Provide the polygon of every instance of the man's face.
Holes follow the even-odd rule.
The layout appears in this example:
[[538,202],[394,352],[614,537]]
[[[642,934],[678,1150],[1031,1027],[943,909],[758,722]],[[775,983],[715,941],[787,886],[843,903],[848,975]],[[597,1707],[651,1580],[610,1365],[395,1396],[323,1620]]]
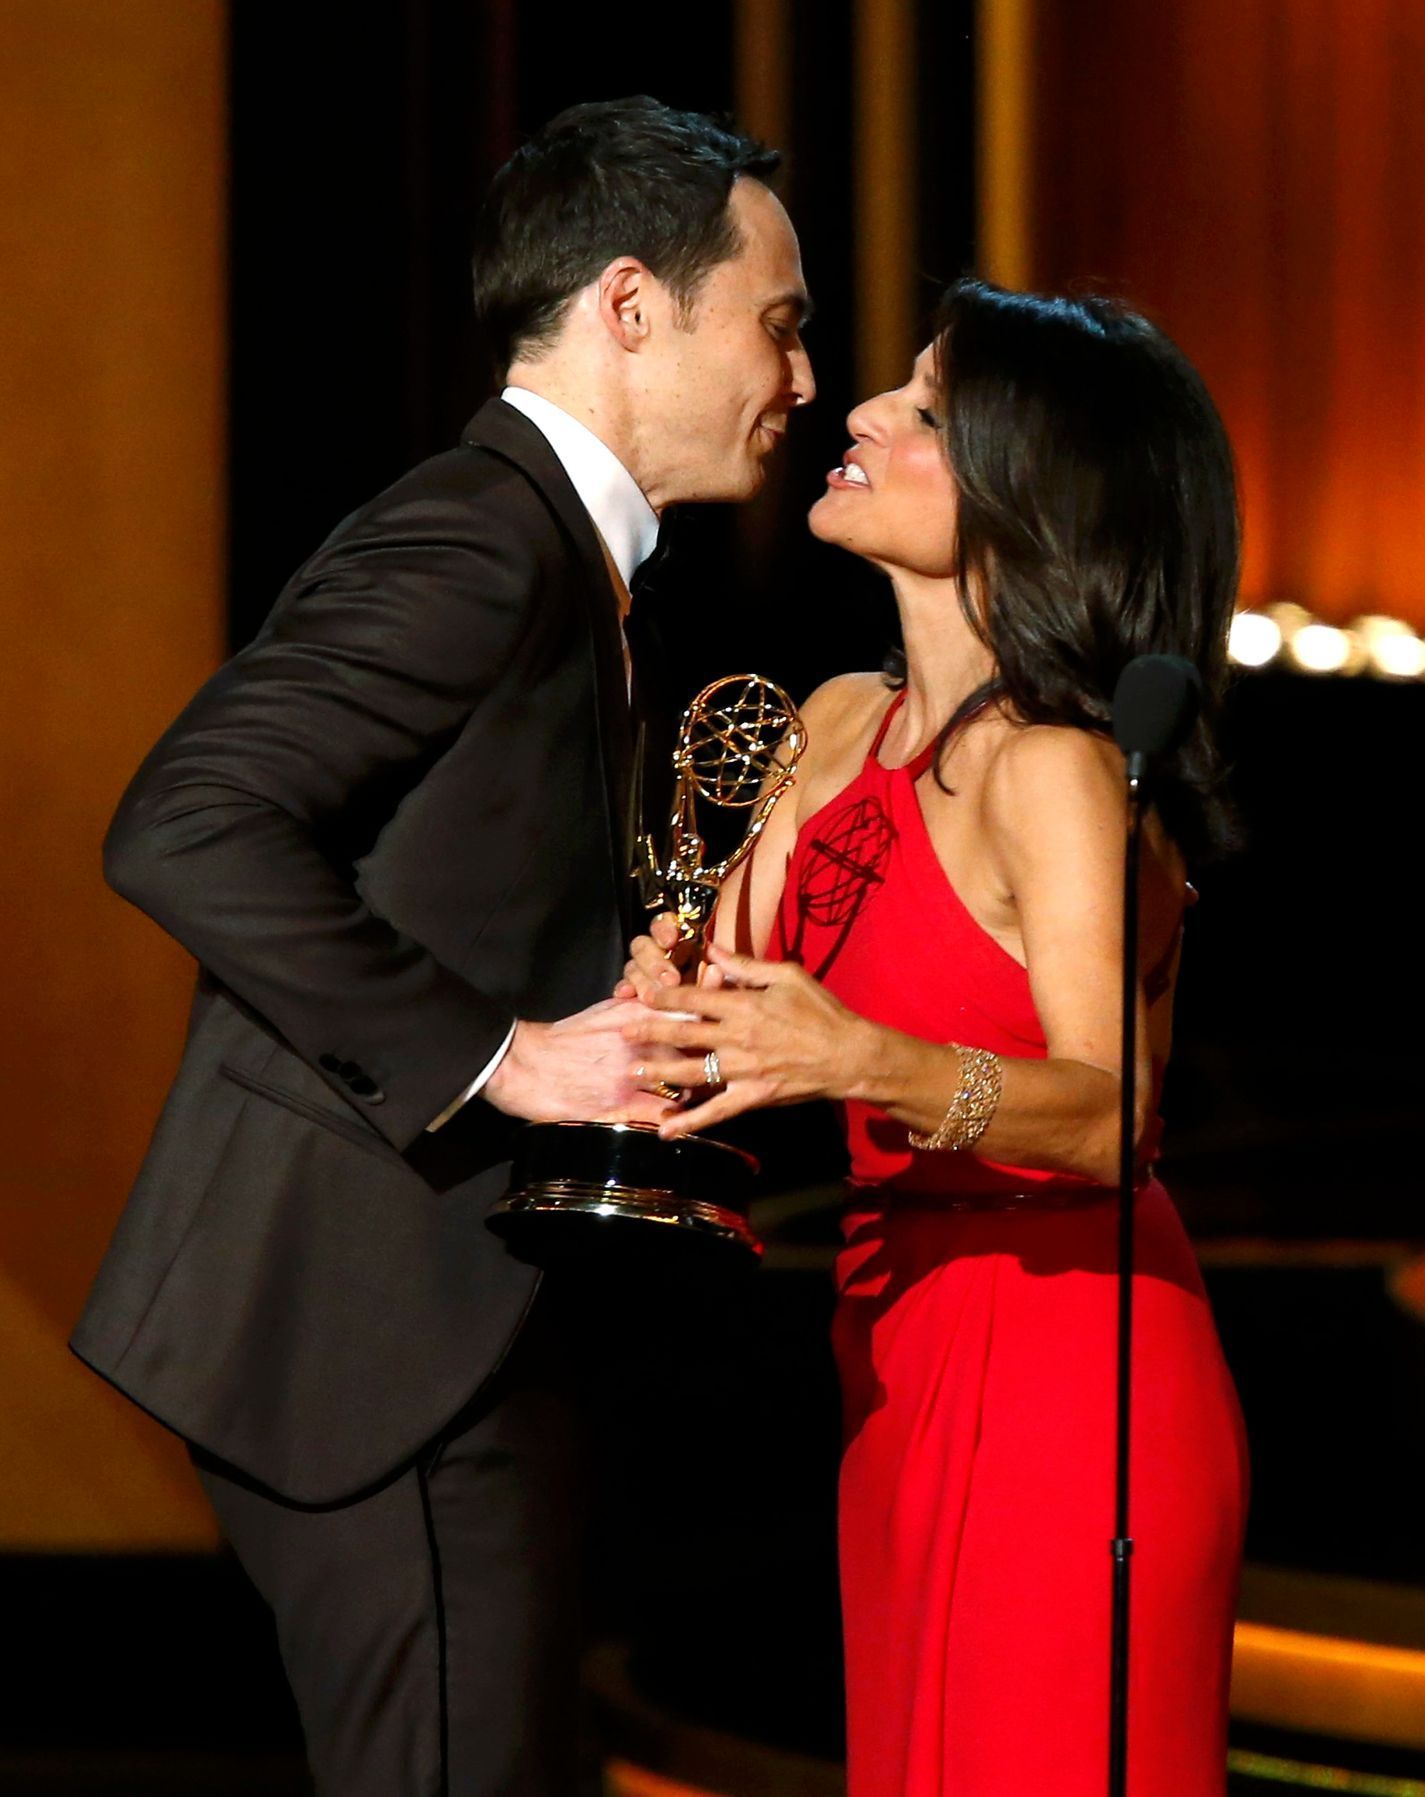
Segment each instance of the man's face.
[[765,478],[765,464],[784,434],[790,410],[811,401],[816,388],[800,332],[809,308],[796,235],[780,201],[760,182],[742,177],[735,184],[728,204],[743,241],[738,254],[710,270],[696,296],[691,315],[679,322],[672,296],[658,288],[654,331],[640,362],[637,431],[640,466],[649,471],[650,499],[658,507],[674,502],[743,500],[756,493]]

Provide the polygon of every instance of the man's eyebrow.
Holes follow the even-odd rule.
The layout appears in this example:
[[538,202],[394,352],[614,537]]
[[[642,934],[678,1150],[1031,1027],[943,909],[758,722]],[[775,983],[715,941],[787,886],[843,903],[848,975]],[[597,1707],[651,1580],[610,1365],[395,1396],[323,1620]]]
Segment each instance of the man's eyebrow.
[[813,315],[815,309],[810,297],[803,289],[793,289],[779,295],[770,301],[764,309],[769,312],[784,306],[794,312],[799,325],[803,326],[809,322]]

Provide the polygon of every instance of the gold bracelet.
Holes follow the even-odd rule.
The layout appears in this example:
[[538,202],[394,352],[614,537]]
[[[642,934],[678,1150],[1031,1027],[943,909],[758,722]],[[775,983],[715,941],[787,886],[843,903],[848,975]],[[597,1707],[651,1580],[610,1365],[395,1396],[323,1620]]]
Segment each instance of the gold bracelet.
[[1000,1100],[1002,1089],[1002,1065],[999,1057],[988,1050],[951,1044],[959,1058],[959,1081],[943,1120],[933,1133],[926,1136],[910,1130],[908,1136],[911,1147],[924,1151],[960,1151],[974,1146],[990,1123]]

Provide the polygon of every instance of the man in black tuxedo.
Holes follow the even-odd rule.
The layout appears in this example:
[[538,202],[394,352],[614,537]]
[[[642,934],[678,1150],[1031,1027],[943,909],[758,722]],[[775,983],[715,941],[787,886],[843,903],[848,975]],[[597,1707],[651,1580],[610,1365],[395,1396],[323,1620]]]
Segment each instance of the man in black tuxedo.
[[570,1784],[578,1431],[556,1294],[486,1230],[518,1119],[659,1118],[664,1101],[639,1088],[621,1028],[632,1008],[608,1002],[630,931],[626,853],[631,734],[621,615],[667,504],[747,498],[812,377],[799,332],[807,304],[794,232],[768,184],[777,155],[707,120],[642,99],[574,107],[537,134],[498,174],[477,229],[476,302],[508,368],[504,394],[481,409],[458,448],[424,463],[344,522],[288,584],[259,639],[208,682],[153,750],[123,799],[105,847],[108,880],[195,954],[201,971],[183,1063],[72,1345],[88,1363],[186,1439],[227,1535],[273,1609],[320,1791],[386,1797],[567,1792]]

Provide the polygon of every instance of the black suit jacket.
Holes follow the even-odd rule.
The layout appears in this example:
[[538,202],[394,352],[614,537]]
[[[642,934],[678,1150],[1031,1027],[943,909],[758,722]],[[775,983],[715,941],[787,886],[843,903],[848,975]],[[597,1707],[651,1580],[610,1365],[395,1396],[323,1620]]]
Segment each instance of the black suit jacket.
[[310,1503],[341,1499],[381,1478],[437,1433],[491,1373],[514,1339],[538,1281],[484,1226],[505,1182],[512,1123],[477,1098],[434,1135],[426,1128],[495,1053],[515,1016],[551,1021],[607,996],[623,962],[628,932],[625,844],[631,737],[615,600],[593,526],[542,434],[498,399],[482,408],[459,448],[421,465],[346,522],[288,584],[260,638],[217,673],[157,744],[124,797],[106,842],[106,877],[195,955],[201,970],[186,1049],[144,1165],[71,1344],[85,1361],[172,1428],[283,1494]]

